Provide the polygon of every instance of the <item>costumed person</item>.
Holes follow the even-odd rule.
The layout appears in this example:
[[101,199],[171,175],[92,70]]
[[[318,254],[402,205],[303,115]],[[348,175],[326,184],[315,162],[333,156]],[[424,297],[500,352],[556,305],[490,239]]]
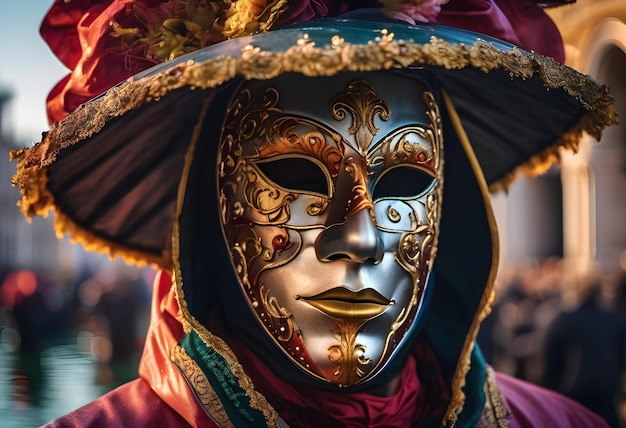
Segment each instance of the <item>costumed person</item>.
[[[553,24],[532,1],[414,1],[415,9],[393,1],[381,8],[367,2],[293,1],[60,1],[55,2],[41,27],[43,35],[60,58],[74,71],[51,92],[48,107],[54,126],[36,146],[12,153],[19,166],[14,182],[22,191],[21,209],[28,217],[54,210],[56,233],[69,235],[89,249],[161,269],[154,286],[152,317],[137,379],[54,421],[49,426],[346,427],[541,427],[603,427],[605,422],[579,405],[555,393],[494,372],[487,366],[475,341],[480,322],[489,311],[498,260],[498,237],[487,191],[505,188],[518,173],[533,171],[557,158],[560,148],[574,149],[583,131],[599,139],[603,128],[617,121],[607,89],[555,60],[485,35],[442,24],[462,21],[463,27],[524,43],[516,31],[518,24],[550,37],[558,36]],[[560,38],[544,53],[557,57],[563,53]]]
[[573,309],[559,313],[548,326],[543,353],[545,361],[545,373],[542,380],[543,385],[574,399],[604,418],[611,426],[619,427],[620,423],[616,403],[620,388],[620,380],[625,370],[624,365],[626,354],[626,331],[623,321],[616,315],[603,307],[602,296],[602,279],[591,276],[581,284],[578,298],[579,304]]

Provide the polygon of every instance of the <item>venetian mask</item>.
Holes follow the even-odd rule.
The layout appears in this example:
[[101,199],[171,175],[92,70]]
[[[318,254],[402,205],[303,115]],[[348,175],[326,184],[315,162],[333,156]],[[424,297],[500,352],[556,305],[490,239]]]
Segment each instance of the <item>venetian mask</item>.
[[271,80],[245,82],[235,93],[228,108],[220,142],[217,167],[222,230],[244,297],[269,338],[290,360],[310,376],[343,387],[356,385],[375,377],[408,341],[408,333],[421,315],[424,292],[436,252],[443,181],[443,164],[441,120],[434,96],[414,79],[390,73],[374,73],[368,78],[349,76],[321,78],[287,75]]

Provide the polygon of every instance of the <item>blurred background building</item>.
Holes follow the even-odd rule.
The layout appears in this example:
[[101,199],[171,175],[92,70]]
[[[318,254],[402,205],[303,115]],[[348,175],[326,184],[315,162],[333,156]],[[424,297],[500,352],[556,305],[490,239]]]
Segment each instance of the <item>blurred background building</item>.
[[0,154],[3,163],[0,169],[0,202],[0,265],[2,269],[11,268],[30,268],[57,269],[59,260],[59,242],[51,231],[51,223],[50,219],[35,221],[30,225],[16,207],[16,202],[20,196],[20,191],[10,185],[15,169],[14,165],[8,163],[9,151],[24,146],[23,142],[16,141],[7,130],[9,124],[7,118],[15,95],[12,90],[0,87]]
[[615,105],[622,119],[620,125],[606,129],[601,144],[597,144],[591,137],[584,137],[577,155],[564,153],[560,168],[552,168],[547,174],[531,180],[521,180],[512,186],[508,195],[494,196],[502,242],[502,260],[507,265],[527,261],[531,259],[562,258],[570,273],[584,273],[596,268],[608,272],[626,268],[626,191],[626,124],[624,119],[626,112],[626,2],[619,0],[579,0],[574,4],[548,10],[561,31],[566,48],[566,64],[608,86],[615,99]]

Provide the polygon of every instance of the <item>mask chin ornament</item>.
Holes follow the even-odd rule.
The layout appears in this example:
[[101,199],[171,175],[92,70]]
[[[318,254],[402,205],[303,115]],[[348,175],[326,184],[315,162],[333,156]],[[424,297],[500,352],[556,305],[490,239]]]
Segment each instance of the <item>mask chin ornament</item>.
[[287,75],[271,80],[244,82],[235,93],[227,110],[218,155],[218,187],[222,229],[243,295],[270,339],[292,362],[310,376],[343,388],[361,384],[377,376],[409,341],[411,328],[423,313],[423,297],[436,252],[443,183],[443,153],[441,120],[434,96],[416,80],[385,73],[372,73],[368,78],[349,76],[321,78]]

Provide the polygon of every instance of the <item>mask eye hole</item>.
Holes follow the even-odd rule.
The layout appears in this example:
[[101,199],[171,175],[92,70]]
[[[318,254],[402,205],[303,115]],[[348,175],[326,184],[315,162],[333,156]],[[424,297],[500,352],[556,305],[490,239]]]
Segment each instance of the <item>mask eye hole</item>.
[[414,199],[419,197],[429,190],[435,181],[434,177],[420,169],[409,166],[398,166],[387,171],[381,175],[376,184],[373,191],[373,200],[390,199]]
[[256,165],[266,177],[279,186],[285,189],[299,193],[311,193],[327,197],[329,196],[329,186],[326,174],[322,170],[318,164],[306,158],[296,157],[290,157],[288,158],[271,159],[256,163]]

